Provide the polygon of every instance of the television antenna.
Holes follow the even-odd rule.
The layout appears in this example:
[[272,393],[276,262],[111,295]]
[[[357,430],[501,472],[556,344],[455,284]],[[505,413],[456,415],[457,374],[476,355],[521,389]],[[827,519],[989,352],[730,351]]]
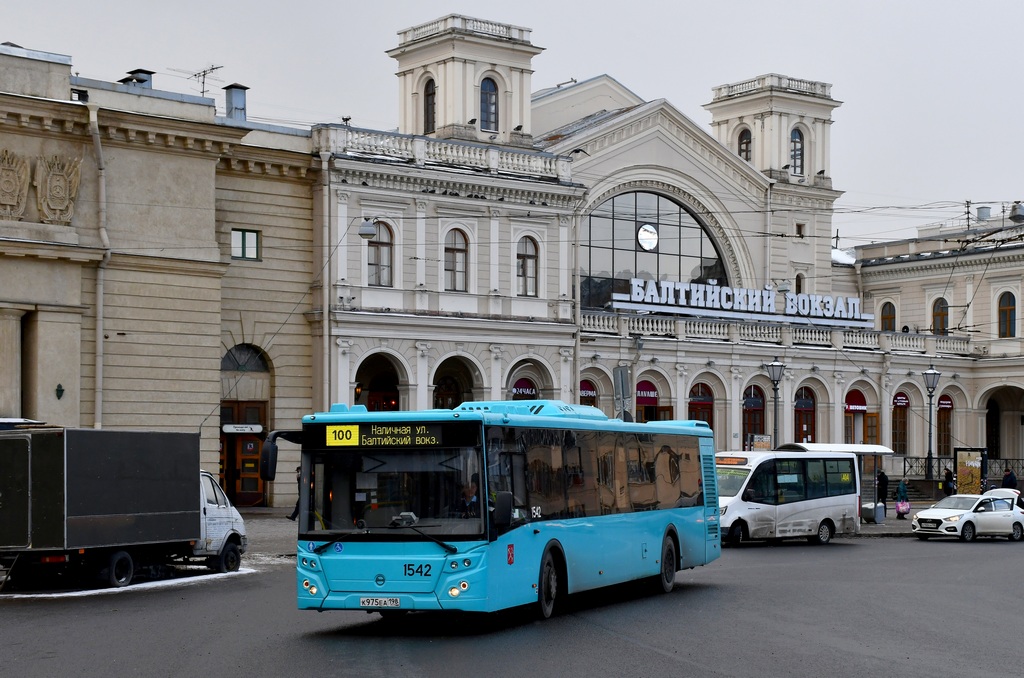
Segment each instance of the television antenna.
[[192,71],[175,68],[169,68],[169,70],[188,75],[188,79],[197,81],[200,85],[200,95],[205,97],[207,92],[206,83],[207,80],[222,82],[222,79],[210,75],[214,72],[224,67],[212,64],[206,68],[198,71]]

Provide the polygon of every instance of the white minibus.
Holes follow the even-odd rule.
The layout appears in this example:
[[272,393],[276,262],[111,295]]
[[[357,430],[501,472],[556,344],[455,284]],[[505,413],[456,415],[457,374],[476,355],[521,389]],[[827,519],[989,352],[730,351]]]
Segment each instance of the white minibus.
[[804,538],[813,543],[828,543],[836,534],[855,535],[860,531],[860,478],[857,454],[851,451],[802,450],[787,450],[738,452],[720,452],[716,454],[722,541],[735,543],[748,540]]

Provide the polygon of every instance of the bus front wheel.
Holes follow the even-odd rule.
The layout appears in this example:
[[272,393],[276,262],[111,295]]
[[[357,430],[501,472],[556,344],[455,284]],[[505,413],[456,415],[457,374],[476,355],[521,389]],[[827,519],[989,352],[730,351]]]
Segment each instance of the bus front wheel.
[[559,569],[552,551],[548,549],[544,555],[541,566],[538,585],[538,606],[541,619],[549,619],[555,612],[559,591]]

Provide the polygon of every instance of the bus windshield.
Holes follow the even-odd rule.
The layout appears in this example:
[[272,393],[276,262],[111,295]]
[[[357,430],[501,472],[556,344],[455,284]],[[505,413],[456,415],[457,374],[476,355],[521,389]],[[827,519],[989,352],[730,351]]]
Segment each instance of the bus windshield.
[[[480,538],[483,534],[486,509],[481,481],[483,454],[479,443],[479,425],[458,423],[431,426],[431,436],[440,444],[414,447],[406,446],[401,436],[373,436],[363,431],[358,444],[319,451],[312,455],[311,510],[308,515],[307,531],[354,532],[380,534],[395,533],[395,538],[416,539],[416,532],[448,537]],[[398,425],[389,430],[401,430]]]
[[732,497],[736,496],[742,487],[746,479],[750,473],[751,469],[731,466],[718,466],[717,470],[719,489],[719,495],[722,497]]

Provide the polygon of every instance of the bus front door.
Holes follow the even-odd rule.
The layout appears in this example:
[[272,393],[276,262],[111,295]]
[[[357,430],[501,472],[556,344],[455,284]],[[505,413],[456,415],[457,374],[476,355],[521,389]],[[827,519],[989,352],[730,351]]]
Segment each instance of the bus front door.
[[745,511],[750,539],[763,539],[776,537],[777,501],[775,470],[775,463],[772,459],[762,463],[753,472],[742,497],[746,504]]

